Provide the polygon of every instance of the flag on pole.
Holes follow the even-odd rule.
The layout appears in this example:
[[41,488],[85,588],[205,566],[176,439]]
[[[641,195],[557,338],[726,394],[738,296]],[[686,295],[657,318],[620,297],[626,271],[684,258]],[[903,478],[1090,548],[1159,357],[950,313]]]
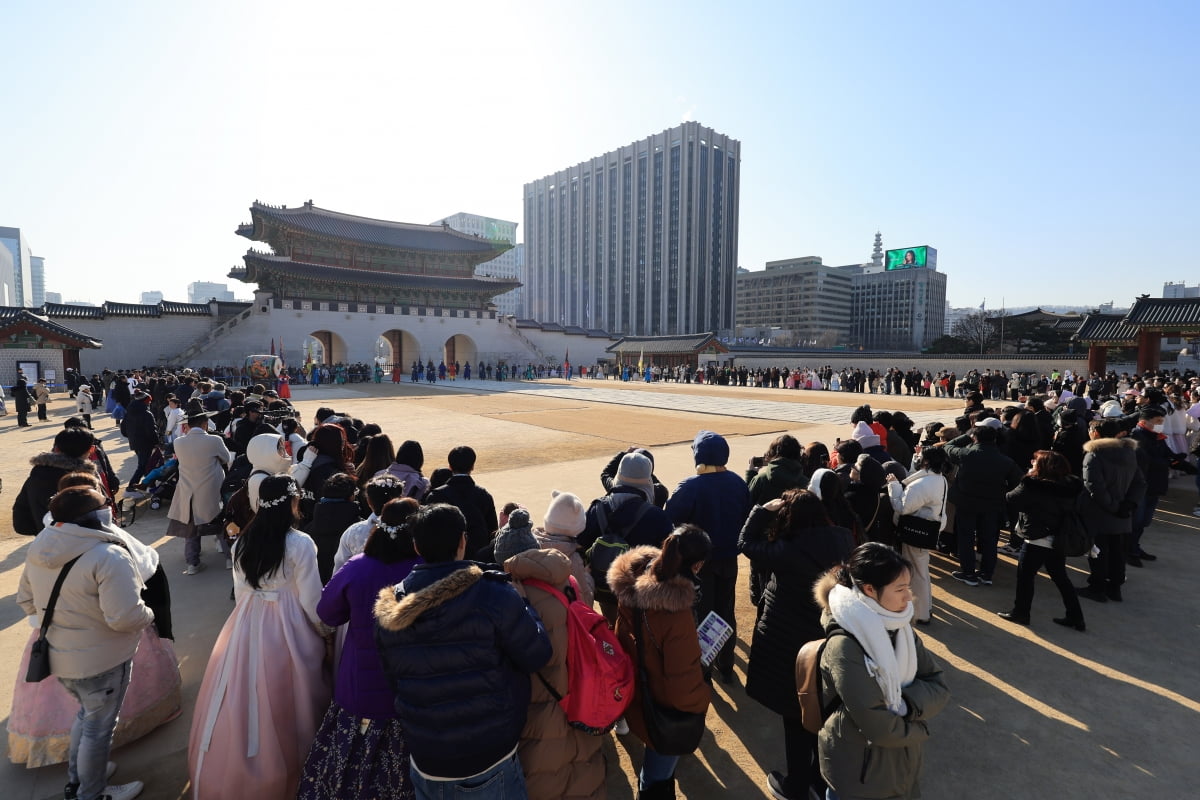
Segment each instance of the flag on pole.
[[644,356],[644,346],[639,354],[638,369],[640,373],[644,368],[643,362]]
[[982,301],[979,307],[979,310],[985,310],[986,297],[983,302]]
[[275,343],[274,338],[272,338],[270,346],[270,355],[275,355]]
[[284,349],[283,344],[282,337],[279,337],[279,356],[282,363],[286,365],[286,361],[284,358]]

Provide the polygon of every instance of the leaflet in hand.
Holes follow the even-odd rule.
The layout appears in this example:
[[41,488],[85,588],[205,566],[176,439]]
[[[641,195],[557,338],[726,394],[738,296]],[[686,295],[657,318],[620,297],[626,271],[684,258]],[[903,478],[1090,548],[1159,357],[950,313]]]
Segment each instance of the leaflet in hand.
[[698,628],[698,636],[701,652],[701,660],[704,667],[711,665],[719,651],[732,636],[732,627],[724,620],[714,612],[710,611]]

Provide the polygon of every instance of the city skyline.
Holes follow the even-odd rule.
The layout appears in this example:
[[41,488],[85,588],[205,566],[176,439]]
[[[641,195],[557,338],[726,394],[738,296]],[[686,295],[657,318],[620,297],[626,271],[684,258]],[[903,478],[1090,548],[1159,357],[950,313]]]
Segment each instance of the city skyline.
[[[189,282],[221,282],[246,250],[228,220],[246,220],[246,198],[297,205],[307,200],[365,216],[419,223],[452,208],[521,221],[523,183],[687,120],[728,133],[743,143],[738,265],[757,272],[770,262],[818,253],[828,265],[866,262],[876,229],[889,249],[928,243],[938,249],[952,307],[970,307],[1005,296],[1009,305],[1124,304],[1194,272],[1186,261],[1200,159],[1189,140],[1198,115],[1189,80],[1200,60],[1191,44],[1200,13],[1191,3],[1163,2],[1132,8],[1116,3],[1010,4],[1000,8],[959,4],[757,4],[735,13],[719,3],[612,4],[607,20],[633,14],[640,24],[622,29],[624,58],[600,58],[578,35],[596,22],[587,8],[536,2],[511,5],[464,2],[451,8],[363,4],[335,12],[317,3],[210,4],[183,8],[136,1],[113,8],[81,7],[64,16],[41,4],[18,2],[6,14],[10,36],[0,56],[9,108],[28,110],[38,125],[7,125],[2,139],[7,158],[0,225],[22,228],[47,260],[46,290],[90,300],[134,302],[147,285],[183,301]],[[399,28],[440,32],[396,45]],[[588,41],[603,49],[611,27],[605,22]],[[403,89],[384,102],[387,86]]]

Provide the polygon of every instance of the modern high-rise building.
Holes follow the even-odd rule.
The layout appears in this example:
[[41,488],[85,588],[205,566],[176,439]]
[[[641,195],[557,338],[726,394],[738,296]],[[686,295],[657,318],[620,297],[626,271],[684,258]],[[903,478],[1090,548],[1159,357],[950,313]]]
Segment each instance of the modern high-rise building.
[[685,123],[524,185],[525,254],[526,262],[522,316],[544,322],[633,335],[659,335],[731,331],[734,326],[740,172],[740,142],[694,122]]
[[0,306],[15,306],[14,271],[14,259],[11,251],[5,246],[0,246]]
[[187,288],[189,303],[196,304],[208,303],[212,299],[224,302],[232,302],[234,298],[233,292],[228,289],[227,284],[210,282],[192,282]]
[[8,286],[9,301],[6,305],[32,307],[33,300],[32,256],[30,247],[20,228],[0,227],[0,245],[7,249],[12,258],[12,278]]
[[946,309],[946,275],[937,271],[937,253],[933,247],[921,246],[887,251],[881,271],[873,265],[843,268],[856,273],[853,278],[851,344],[867,350],[906,351],[919,351],[943,335]]
[[63,297],[61,293],[57,292],[47,291],[45,294],[45,302],[49,304],[63,304]]
[[31,256],[31,265],[32,307],[41,307],[45,302],[45,274],[44,257]]
[[162,291],[147,291],[140,294],[140,304],[145,305],[154,305],[163,302],[164,296]]
[[847,344],[851,328],[851,316],[853,275],[844,268],[824,265],[820,257],[810,256],[798,258],[768,262],[764,271],[739,272],[736,279],[737,293],[737,328],[779,326],[792,345],[803,347],[829,347]]
[[[475,267],[475,275],[482,277],[496,277],[523,282],[523,245],[516,244],[516,230],[519,223],[461,212],[435,221],[431,224],[445,224],[457,231],[473,234],[490,241],[506,243],[513,246],[494,258]],[[496,297],[494,302],[500,314],[518,316],[523,288],[517,288]]]

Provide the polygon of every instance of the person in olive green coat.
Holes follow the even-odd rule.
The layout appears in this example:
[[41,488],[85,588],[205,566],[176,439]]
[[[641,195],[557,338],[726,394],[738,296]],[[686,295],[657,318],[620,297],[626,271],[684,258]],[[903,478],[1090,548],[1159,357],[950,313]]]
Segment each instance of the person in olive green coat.
[[[788,434],[783,434],[772,441],[764,456],[752,458],[744,477],[747,483],[753,505],[764,506],[769,502],[783,496],[784,492],[793,489],[807,488],[810,478],[803,465],[804,449],[794,437]],[[771,576],[769,568],[761,564],[751,562],[750,593],[751,603],[757,607],[761,604],[765,588]]]
[[814,587],[814,597],[824,610],[822,620],[829,639],[820,661],[823,707],[835,706],[819,733],[818,747],[822,774],[839,800],[905,800],[918,797],[924,744],[930,734],[928,721],[942,710],[950,697],[939,666],[913,631],[909,566],[898,553],[882,544],[869,542],[854,550],[847,564],[830,570]]

